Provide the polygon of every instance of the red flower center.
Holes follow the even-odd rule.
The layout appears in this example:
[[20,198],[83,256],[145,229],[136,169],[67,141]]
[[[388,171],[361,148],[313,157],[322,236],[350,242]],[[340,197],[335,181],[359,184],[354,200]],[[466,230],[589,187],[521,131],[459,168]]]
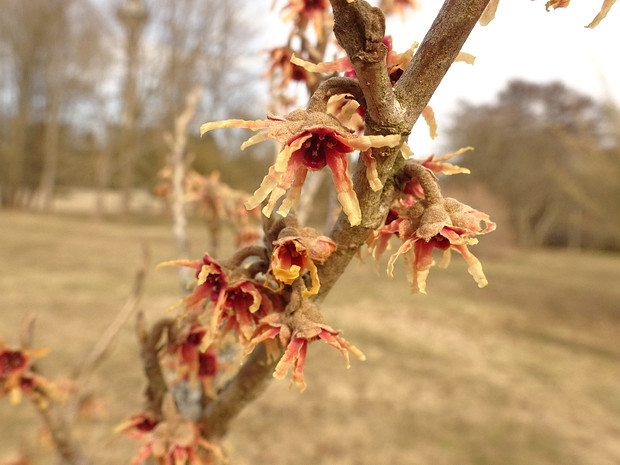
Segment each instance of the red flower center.
[[243,291],[239,289],[232,289],[234,290],[229,290],[226,301],[226,305],[233,308],[234,310],[246,308],[246,309],[250,307],[254,301],[254,297],[250,294]]
[[326,10],[327,6],[327,4],[325,0],[305,0],[305,4],[304,9],[308,12],[317,10],[322,11],[322,10]]
[[436,235],[430,239],[429,243],[434,247],[441,250],[447,250],[450,246],[451,244],[449,240],[440,234]]
[[217,373],[217,360],[215,355],[210,353],[201,353],[199,356],[199,368],[198,373],[199,377],[214,377]]
[[152,420],[148,418],[144,417],[142,421],[141,421],[135,425],[136,429],[140,430],[141,431],[150,431],[154,429],[157,426],[158,422],[157,420]]
[[25,367],[26,363],[26,359],[23,354],[19,351],[5,351],[0,354],[0,377],[4,377],[12,372]]
[[290,270],[291,266],[295,265],[303,269],[303,257],[296,249],[294,244],[290,244],[287,246],[281,246],[278,251],[278,256],[282,269]]
[[186,339],[186,343],[192,345],[192,346],[196,346],[200,345],[205,332],[201,332],[195,333],[190,333]]
[[305,141],[301,149],[303,152],[303,164],[309,169],[314,171],[322,169],[327,163],[327,157],[347,153],[351,150],[347,146],[332,136],[329,132],[322,131],[312,132],[311,137]]

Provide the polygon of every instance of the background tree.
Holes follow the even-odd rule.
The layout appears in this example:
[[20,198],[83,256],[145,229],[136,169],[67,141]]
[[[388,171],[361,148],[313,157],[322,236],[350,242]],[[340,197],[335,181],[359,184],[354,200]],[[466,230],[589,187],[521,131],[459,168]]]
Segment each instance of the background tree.
[[[103,45],[104,29],[95,9],[87,2],[81,0],[61,1],[23,1],[3,0],[2,5],[3,16],[0,20],[0,44],[3,76],[2,88],[11,98],[2,117],[11,124],[3,125],[4,144],[0,147],[0,162],[6,167],[0,175],[0,205],[17,206],[27,204],[33,197],[34,191],[38,188],[41,194],[41,206],[49,209],[57,176],[57,170],[61,148],[61,128],[85,122],[85,113],[96,87],[96,78],[101,79],[106,55]],[[34,141],[42,137],[44,141],[38,145]],[[82,18],[90,18],[86,23]]]
[[465,142],[475,147],[475,151],[463,155],[465,165],[471,168],[473,179],[484,185],[507,205],[514,233],[519,244],[524,246],[557,245],[592,246],[605,244],[613,247],[611,231],[593,228],[602,219],[617,218],[613,221],[618,225],[618,214],[607,199],[611,198],[609,189],[604,195],[596,186],[602,182],[606,185],[616,175],[619,160],[616,123],[611,116],[613,112],[591,98],[566,87],[562,83],[536,84],[513,80],[498,96],[494,103],[482,105],[462,104],[455,114],[450,132],[451,144],[457,146]]

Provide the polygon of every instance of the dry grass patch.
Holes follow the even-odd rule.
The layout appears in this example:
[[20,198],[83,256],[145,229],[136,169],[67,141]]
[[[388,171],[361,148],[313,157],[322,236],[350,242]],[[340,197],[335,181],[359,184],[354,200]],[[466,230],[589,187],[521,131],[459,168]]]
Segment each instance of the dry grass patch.
[[[265,394],[235,421],[228,442],[236,465],[270,464],[277,465],[316,463],[347,465],[390,463],[411,465],[580,464],[614,465],[620,462],[620,344],[616,335],[620,334],[620,256],[556,251],[491,253],[481,256],[491,285],[480,291],[457,259],[448,270],[431,271],[427,296],[411,296],[402,270],[394,280],[373,274],[371,263],[352,266],[326,301],[324,311],[328,324],[345,330],[345,337],[366,353],[367,362],[354,361],[348,371],[339,353],[319,342],[310,348],[307,363],[308,390],[302,394],[288,388],[288,382],[273,382]],[[3,316],[0,334],[12,344],[24,312],[38,313],[37,345],[53,349],[40,365],[46,373],[67,373],[77,365],[125,301],[140,257],[142,241],[150,243],[153,264],[175,256],[169,225],[164,222],[97,223],[81,218],[2,213],[0,217],[0,310]],[[107,360],[98,368],[91,386],[107,406],[104,414],[80,420],[80,435],[99,465],[127,463],[137,446],[127,438],[107,444],[112,426],[140,408],[143,384],[132,325],[123,328]],[[51,460],[37,436],[37,418],[27,404],[15,408],[3,400],[0,404],[0,456],[24,443],[42,465]],[[179,298],[175,270],[164,270],[149,274],[143,308],[152,322]],[[200,224],[190,229],[197,256],[203,251],[204,233]]]

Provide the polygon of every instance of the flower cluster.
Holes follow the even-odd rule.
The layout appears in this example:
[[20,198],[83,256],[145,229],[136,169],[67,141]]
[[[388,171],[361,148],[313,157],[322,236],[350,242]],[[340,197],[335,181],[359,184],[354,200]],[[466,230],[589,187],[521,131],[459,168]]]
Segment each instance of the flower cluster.
[[340,333],[324,323],[322,316],[316,307],[306,299],[302,299],[299,307],[279,312],[273,313],[262,319],[246,351],[251,351],[256,345],[262,342],[273,342],[277,336],[285,352],[276,366],[273,376],[277,379],[284,379],[292,368],[292,376],[291,383],[297,386],[301,392],[306,388],[305,378],[303,373],[308,344],[313,341],[322,340],[342,353],[349,368],[349,352],[361,360],[366,360],[362,352],[339,335]]
[[467,248],[478,243],[475,236],[494,231],[496,224],[490,221],[489,216],[451,198],[443,198],[440,194],[435,182],[435,174],[468,173],[467,169],[445,162],[450,158],[472,148],[466,147],[440,158],[430,157],[420,163],[410,160],[401,173],[401,179],[396,175],[396,181],[401,183],[402,196],[395,202],[382,227],[373,232],[367,242],[372,255],[377,261],[388,247],[390,238],[395,236],[402,241],[401,247],[388,260],[388,274],[392,277],[395,261],[401,255],[405,256],[407,275],[414,293],[426,293],[426,279],[434,262],[432,253],[435,248],[443,251],[443,258],[439,266],[444,269],[449,263],[451,250],[455,250],[461,254],[468,265],[468,270],[480,288],[488,284],[478,259]]
[[[200,381],[207,394],[213,393],[212,381],[218,370],[217,348],[227,334],[232,334],[240,344],[245,354],[249,354],[258,343],[264,342],[273,358],[281,355],[280,346],[285,350],[274,376],[283,379],[290,367],[294,367],[293,382],[303,389],[303,368],[307,345],[311,341],[321,339],[340,350],[348,360],[348,351],[363,359],[361,352],[341,338],[336,331],[324,323],[320,314],[307,298],[317,293],[320,287],[317,264],[322,264],[336,249],[336,243],[310,228],[299,228],[293,218],[281,221],[268,232],[271,252],[268,263],[252,270],[252,266],[241,266],[247,257],[263,255],[255,248],[247,248],[252,251],[230,260],[218,262],[205,253],[202,260],[182,260],[163,263],[159,266],[174,265],[194,268],[196,277],[192,290],[180,303],[183,307],[180,329],[173,331],[166,353],[178,381],[184,380],[194,384]],[[257,272],[264,277],[259,280],[253,276]]]
[[[493,231],[496,224],[490,221],[488,215],[480,212],[451,198],[446,198],[440,203],[430,204],[424,200],[418,202],[404,210],[403,214],[395,222],[398,229],[398,236],[403,242],[398,251],[391,256],[388,265],[388,274],[392,277],[394,262],[399,256],[404,254],[407,264],[408,278],[412,285],[412,292],[426,293],[426,278],[433,263],[432,252],[435,248],[445,252],[440,267],[446,267],[449,263],[451,248],[460,253],[468,264],[468,270],[480,288],[486,286],[488,282],[484,274],[479,260],[469,251],[467,246],[477,244],[475,236]],[[483,221],[486,225],[483,229],[481,225]]]
[[278,299],[271,298],[270,291],[249,278],[243,269],[226,267],[205,254],[202,260],[178,260],[161,263],[159,267],[172,265],[190,267],[196,269],[196,278],[192,292],[178,304],[184,307],[183,316],[187,315],[191,318],[202,318],[205,313],[210,314],[208,323],[194,330],[194,340],[200,338],[199,348],[204,352],[215,342],[219,341],[229,332],[234,332],[243,346],[253,332],[256,321],[263,315],[271,312],[278,303]]

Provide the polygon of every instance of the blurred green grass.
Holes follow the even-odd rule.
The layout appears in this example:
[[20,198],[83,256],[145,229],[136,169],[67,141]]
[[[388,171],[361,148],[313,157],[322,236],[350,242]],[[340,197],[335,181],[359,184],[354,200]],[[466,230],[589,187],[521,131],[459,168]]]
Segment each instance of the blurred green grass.
[[[226,442],[236,465],[265,464],[281,465],[315,463],[349,465],[384,464],[574,464],[617,465],[620,457],[620,255],[552,250],[522,251],[480,247],[479,251],[490,285],[479,290],[456,255],[448,270],[433,269],[428,279],[428,296],[411,295],[401,267],[393,280],[386,278],[383,263],[375,275],[371,261],[352,264],[322,307],[327,321],[367,354],[367,362],[353,361],[349,371],[338,352],[318,342],[309,349],[306,370],[308,389],[302,394],[288,388],[288,381],[271,383],[267,391],[235,421]],[[53,350],[38,366],[52,378],[66,376],[76,367],[124,303],[140,260],[142,243],[149,243],[153,265],[176,256],[168,222],[149,218],[119,222],[97,222],[77,216],[52,216],[3,211],[0,215],[0,334],[8,344],[16,343],[21,320],[29,311],[37,314],[36,345]],[[100,465],[128,463],[138,446],[125,437],[108,444],[112,427],[140,409],[143,381],[132,323],[123,328],[108,357],[96,372],[91,386],[105,404],[105,413],[80,420],[78,434],[86,449]],[[11,406],[5,398],[0,403],[0,457],[21,446],[29,450],[37,464],[51,463],[44,440],[36,439],[40,423],[30,405]],[[180,298],[176,271],[169,269],[149,274],[141,307],[152,322]],[[189,226],[196,258],[205,251],[206,238],[202,224]]]

